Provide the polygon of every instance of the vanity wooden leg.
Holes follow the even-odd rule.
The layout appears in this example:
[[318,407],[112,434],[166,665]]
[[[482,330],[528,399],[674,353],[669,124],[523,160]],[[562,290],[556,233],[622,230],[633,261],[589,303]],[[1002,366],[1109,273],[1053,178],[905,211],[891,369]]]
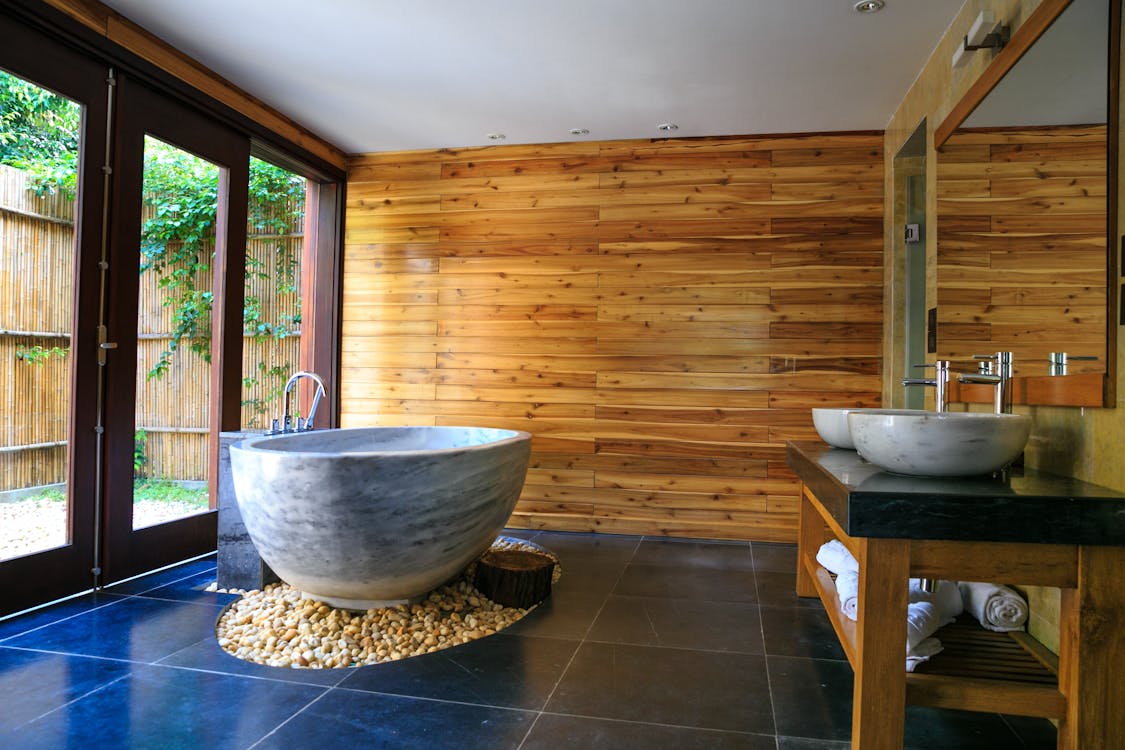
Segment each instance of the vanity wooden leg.
[[852,723],[852,750],[901,750],[903,744],[906,697],[905,663],[907,598],[910,556],[910,541],[893,539],[858,539],[859,584],[858,615],[856,624],[857,656],[855,664]]
[[821,545],[827,540],[823,520],[806,493],[807,491],[802,484],[799,506],[799,522],[796,591],[797,595],[803,597],[818,597],[818,592],[814,584],[811,572],[805,562],[806,558],[814,558]]
[[1088,748],[1125,748],[1125,691],[1122,687],[1125,673],[1125,578],[1125,547],[1081,547],[1079,551],[1078,588],[1062,590],[1060,634],[1060,689],[1067,697],[1067,713],[1060,722],[1058,748],[1066,750],[1084,750]]

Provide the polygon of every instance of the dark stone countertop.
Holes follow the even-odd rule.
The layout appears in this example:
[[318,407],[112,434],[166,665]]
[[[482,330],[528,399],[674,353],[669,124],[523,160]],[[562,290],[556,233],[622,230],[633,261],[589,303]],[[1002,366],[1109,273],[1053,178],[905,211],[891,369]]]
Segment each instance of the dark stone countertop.
[[787,447],[787,462],[848,535],[860,537],[1125,546],[1125,494],[1104,487],[1028,469],[1016,470],[1008,477],[933,478],[899,475],[883,471],[865,461],[854,451],[832,448],[821,442],[790,442]]

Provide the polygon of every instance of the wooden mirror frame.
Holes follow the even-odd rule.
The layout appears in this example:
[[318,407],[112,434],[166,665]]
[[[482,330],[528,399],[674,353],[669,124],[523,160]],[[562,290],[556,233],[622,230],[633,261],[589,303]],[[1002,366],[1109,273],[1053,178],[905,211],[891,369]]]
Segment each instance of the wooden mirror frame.
[[[1013,403],[1024,405],[1114,407],[1116,403],[1118,310],[1120,282],[1117,247],[1125,247],[1120,236],[1118,214],[1120,134],[1120,88],[1122,0],[1109,0],[1109,25],[1107,122],[1107,215],[1106,280],[1106,372],[1061,376],[1034,376],[1020,375],[1013,378]],[[934,131],[934,148],[939,152],[948,139],[1070,4],[1073,0],[1044,0],[1012,34],[1011,38]],[[988,403],[993,399],[992,386],[951,384],[950,400],[955,402]]]

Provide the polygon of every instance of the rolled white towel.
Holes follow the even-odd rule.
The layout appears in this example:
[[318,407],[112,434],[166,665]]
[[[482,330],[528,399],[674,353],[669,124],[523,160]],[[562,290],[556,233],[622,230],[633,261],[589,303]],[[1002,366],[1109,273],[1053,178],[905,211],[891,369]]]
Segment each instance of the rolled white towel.
[[849,551],[839,540],[834,539],[820,546],[816,555],[817,562],[832,573],[837,575],[848,570],[858,571],[858,563]]
[[841,610],[848,618],[854,621],[857,619],[858,599],[858,570],[847,570],[837,575],[835,583]]
[[909,582],[908,599],[909,603],[927,601],[936,605],[944,616],[955,618],[965,611],[962,596],[958,585],[955,581],[943,580],[937,581],[933,592],[926,592],[921,589],[921,579],[912,578]]
[[931,602],[915,602],[908,604],[907,615],[907,653],[915,652],[921,642],[932,636],[941,627],[952,622],[954,618],[940,611],[939,607]]
[[943,647],[939,639],[932,637],[928,637],[919,642],[912,650],[908,648],[906,658],[906,672],[913,672],[920,663],[927,661],[933,656],[942,651]]
[[1003,585],[983,582],[960,582],[959,587],[965,607],[980,623],[984,628],[998,632],[1016,631],[1024,628],[1028,615],[1028,605],[1017,592]]

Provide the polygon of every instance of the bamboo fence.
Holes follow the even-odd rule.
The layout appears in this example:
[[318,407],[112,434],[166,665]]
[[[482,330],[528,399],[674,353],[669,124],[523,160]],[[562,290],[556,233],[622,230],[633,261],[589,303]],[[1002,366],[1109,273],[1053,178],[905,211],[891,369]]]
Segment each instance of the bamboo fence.
[[[66,480],[67,426],[69,412],[70,348],[74,260],[74,202],[61,195],[38,196],[28,188],[25,173],[0,164],[0,402],[4,411],[0,423],[0,491],[60,483]],[[145,477],[180,480],[207,479],[210,365],[181,342],[164,377],[149,379],[147,374],[171,341],[172,315],[154,273],[142,273],[138,314],[137,431],[144,430]],[[292,218],[285,234],[261,234],[249,226],[247,253],[258,262],[258,274],[247,277],[246,294],[261,298],[262,320],[276,320],[279,313],[296,314],[298,307],[297,293],[279,293],[276,288],[278,247],[299,262],[302,248],[301,205],[286,206],[285,215]],[[243,376],[256,376],[260,362],[290,372],[299,361],[299,334],[280,339],[244,338]],[[243,428],[264,427],[278,409],[278,399],[268,396],[284,380],[275,378],[244,386]],[[64,352],[29,358],[23,354],[35,347]],[[211,290],[209,271],[196,278],[199,289]],[[299,263],[295,267],[294,287],[300,289]],[[264,403],[256,409],[250,402]]]

